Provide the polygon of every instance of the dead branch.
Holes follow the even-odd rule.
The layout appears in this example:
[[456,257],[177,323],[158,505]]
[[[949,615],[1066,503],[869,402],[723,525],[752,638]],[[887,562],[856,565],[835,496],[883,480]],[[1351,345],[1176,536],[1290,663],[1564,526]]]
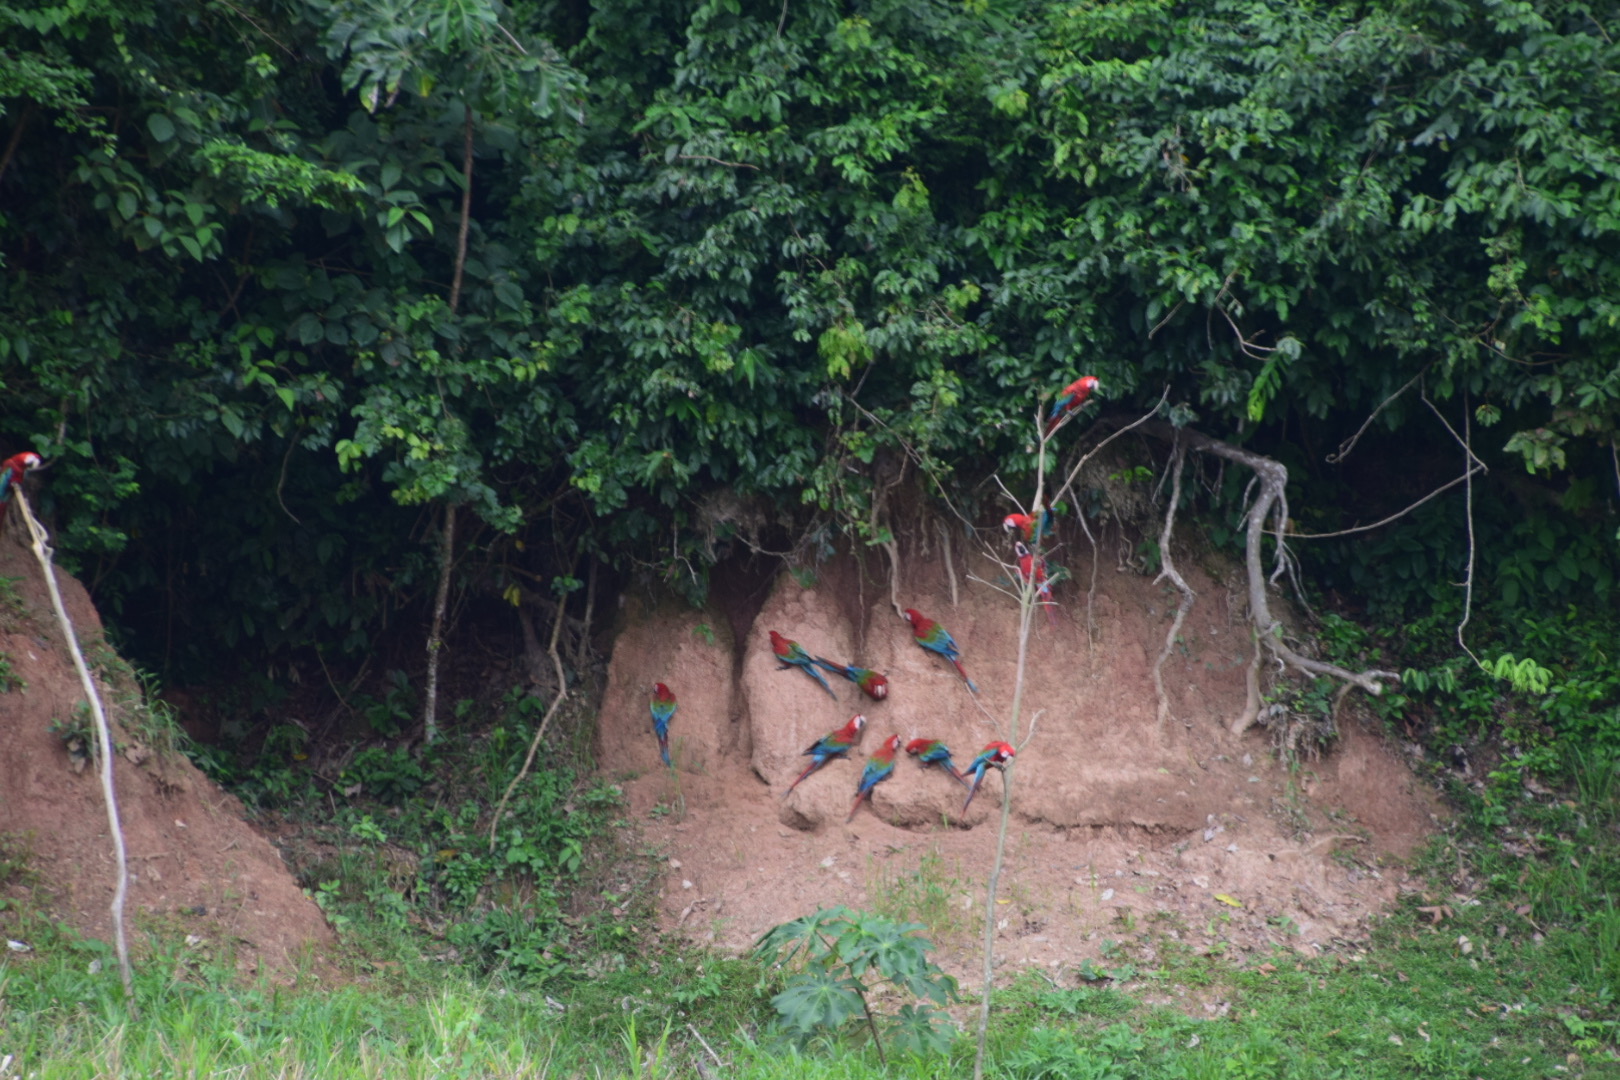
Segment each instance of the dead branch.
[[1402,517],[1456,485],[1468,481],[1471,476],[1484,469],[1484,465],[1476,465],[1469,468],[1465,474],[1446,483],[1405,508],[1375,523],[1323,534],[1319,533],[1303,533],[1288,531],[1285,535],[1291,538],[1316,539],[1336,538],[1377,529]]
[[1171,551],[1175,516],[1181,495],[1185,450],[1178,439],[1172,451],[1170,465],[1172,489],[1160,537],[1160,553],[1161,570],[1154,583],[1169,578],[1179,591],[1181,597],[1171,624],[1167,632],[1164,645],[1153,666],[1152,675],[1158,698],[1158,718],[1161,734],[1170,717],[1170,702],[1164,686],[1162,672],[1163,666],[1173,649],[1186,617],[1196,600],[1196,595],[1176,568]]
[[1358,430],[1347,440],[1341,443],[1339,449],[1334,453],[1327,454],[1325,460],[1329,463],[1338,463],[1344,461],[1376,417],[1386,408],[1419,381],[1427,371],[1426,367],[1405,384],[1387,397],[1371,412]]
[[1284,491],[1288,477],[1286,466],[1275,460],[1228,444],[1189,428],[1176,429],[1167,422],[1159,421],[1144,425],[1145,432],[1174,445],[1179,439],[1186,449],[1217,455],[1252,469],[1259,483],[1259,490],[1245,515],[1246,535],[1245,559],[1250,617],[1257,635],[1278,662],[1312,676],[1325,676],[1351,683],[1376,696],[1382,693],[1384,680],[1398,680],[1398,673],[1372,669],[1355,673],[1339,666],[1301,655],[1283,640],[1281,624],[1270,611],[1266,590],[1268,581],[1262,567],[1262,545],[1267,519],[1286,506]]
[[1041,505],[1047,505],[1068,500],[1074,484],[1085,465],[1113,440],[1150,421],[1164,405],[1168,399],[1169,389],[1167,384],[1153,408],[1131,423],[1117,429],[1105,437],[1094,447],[1083,455],[1068,472],[1063,483],[1053,497]]
[[94,680],[88,668],[60,592],[52,563],[52,552],[44,529],[32,513],[22,485],[15,485],[16,500],[31,537],[34,554],[39,562],[58,622],[88,702],[96,730],[99,748],[100,780],[115,854],[116,882],[111,908],[117,958],[127,1003],[133,1015],[136,1009],[124,914],[129,878],[127,852],[114,784],[114,752],[108,719]]
[[[553,664],[557,681],[557,692],[535,733],[522,766],[507,787],[497,806],[491,822],[489,837],[489,848],[492,853],[496,849],[497,834],[505,809],[514,790],[528,774],[547,728],[567,696],[567,686],[564,669],[558,650],[558,644],[564,620],[565,605],[559,602],[550,637],[548,652]],[[532,622],[529,626],[529,633],[532,637]]]

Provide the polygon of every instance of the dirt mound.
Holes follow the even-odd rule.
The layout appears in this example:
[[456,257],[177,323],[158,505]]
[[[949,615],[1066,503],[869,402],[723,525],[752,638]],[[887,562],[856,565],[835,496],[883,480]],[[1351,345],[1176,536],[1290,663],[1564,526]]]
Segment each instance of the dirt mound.
[[[139,710],[118,707],[113,738],[120,748],[114,774],[132,878],[126,906],[134,949],[147,929],[170,939],[181,937],[216,956],[234,956],[239,972],[290,976],[310,946],[328,946],[335,940],[318,907],[300,891],[274,847],[242,820],[243,807],[200,774],[182,755],[156,747],[162,732],[143,730]],[[75,709],[85,698],[55,619],[36,560],[21,541],[16,521],[0,541],[0,577],[12,580],[0,598],[0,655],[23,685],[0,696],[0,838],[12,852],[27,851],[26,873],[0,879],[0,888],[18,901],[42,891],[51,916],[90,937],[112,940],[110,906],[115,884],[114,855],[96,767],[78,770],[61,734],[50,728],[75,725]],[[81,584],[64,573],[57,574],[64,601],[106,699],[129,699],[138,691],[103,640],[101,622]],[[5,932],[12,910],[0,907],[0,934]]]
[[[887,580],[840,558],[808,586],[783,572],[744,631],[735,630],[729,612],[629,606],[614,648],[601,716],[599,756],[606,770],[637,774],[627,785],[633,807],[668,851],[665,909],[670,926],[730,948],[744,948],[770,926],[833,903],[928,916],[937,934],[965,950],[945,967],[962,976],[993,850],[1002,783],[992,776],[965,816],[962,788],[949,777],[906,761],[846,826],[862,758],[891,733],[944,739],[961,765],[1003,731],[1016,680],[1016,604],[991,586],[1003,573],[990,559],[974,556],[948,571],[939,560],[907,560],[899,596],[950,629],[981,692],[973,696],[947,662],[918,648],[889,601]],[[1098,955],[1103,942],[1147,921],[1196,950],[1216,952],[1273,941],[1315,951],[1361,935],[1366,917],[1395,896],[1402,873],[1394,867],[1432,827],[1438,803],[1382,741],[1346,721],[1338,745],[1320,761],[1291,769],[1277,760],[1263,729],[1233,737],[1226,726],[1242,707],[1251,648],[1238,579],[1218,580],[1214,559],[1186,573],[1200,597],[1164,670],[1174,718],[1161,726],[1150,671],[1176,604],[1174,593],[1133,572],[1103,566],[1087,629],[1088,560],[1074,557],[1056,627],[1036,616],[1024,713],[1036,732],[1018,757],[1015,820],[1003,890],[1002,956],[1056,965]],[[892,686],[887,701],[872,702],[848,681],[835,680],[836,702],[799,670],[778,670],[767,639],[773,628],[824,656],[885,671]],[[859,711],[869,717],[861,753],[833,762],[782,798],[804,765],[803,748]],[[652,682],[668,682],[682,703],[672,727],[677,771],[660,767],[646,707]]]

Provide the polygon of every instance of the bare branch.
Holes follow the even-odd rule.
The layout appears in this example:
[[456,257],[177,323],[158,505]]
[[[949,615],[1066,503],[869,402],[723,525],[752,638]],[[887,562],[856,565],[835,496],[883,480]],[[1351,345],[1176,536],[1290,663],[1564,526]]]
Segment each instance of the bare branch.
[[[1471,448],[1470,441],[1457,433],[1450,423],[1424,392],[1421,396],[1423,401],[1436,416],[1458,444],[1464,449],[1467,459],[1471,463],[1470,476],[1475,465],[1481,470],[1489,472],[1484,462],[1475,455]],[[1465,426],[1467,421],[1465,404]]]
[[1347,440],[1341,443],[1337,452],[1328,454],[1325,459],[1329,463],[1338,463],[1343,461],[1350,453],[1376,417],[1387,407],[1423,378],[1428,369],[1426,367],[1405,384],[1387,397],[1371,412],[1358,430]]
[[1181,309],[1185,304],[1185,299],[1177,302],[1163,318],[1151,328],[1147,336],[1149,340],[1173,318]]
[[1462,476],[1453,479],[1407,507],[1375,523],[1323,534],[1290,532],[1285,534],[1291,538],[1317,539],[1335,538],[1373,530],[1388,524],[1407,514],[1458,484],[1466,481],[1473,475],[1483,470],[1483,466],[1476,465],[1472,467]]
[[1085,465],[1113,440],[1146,423],[1155,417],[1168,399],[1169,388],[1167,384],[1158,401],[1153,408],[1131,423],[1115,430],[1082,456],[1069,471],[1057,493],[1052,499],[1048,500],[1048,504],[1065,501],[1068,497],[1075,482]]

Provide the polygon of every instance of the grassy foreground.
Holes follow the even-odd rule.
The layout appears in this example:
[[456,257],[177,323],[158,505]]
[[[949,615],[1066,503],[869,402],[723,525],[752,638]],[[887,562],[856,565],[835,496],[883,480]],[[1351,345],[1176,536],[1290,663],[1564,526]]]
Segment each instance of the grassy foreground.
[[[1119,943],[1122,962],[1151,941],[1161,966],[1132,972],[1124,984],[1053,985],[1034,972],[1022,974],[997,996],[991,1039],[992,1075],[1020,1080],[1416,1077],[1542,1078],[1619,1075],[1620,912],[1613,901],[1620,860],[1614,786],[1514,807],[1510,824],[1464,826],[1436,843],[1427,860],[1429,895],[1412,895],[1365,943],[1314,959],[1286,953],[1235,963],[1175,952],[1176,943],[1148,931]],[[387,976],[344,981],[305,979],[297,989],[238,985],[228,970],[191,962],[183,945],[153,951],[139,969],[136,1020],[125,1007],[105,946],[73,940],[40,925],[29,953],[7,952],[0,962],[0,1077],[613,1077],[714,1076],[807,1078],[964,1075],[971,1070],[972,1040],[963,1034],[946,1055],[894,1058],[882,1069],[859,1025],[798,1045],[773,1034],[769,999],[779,979],[753,962],[652,947],[635,963],[611,963],[545,983],[407,959],[389,962]]]

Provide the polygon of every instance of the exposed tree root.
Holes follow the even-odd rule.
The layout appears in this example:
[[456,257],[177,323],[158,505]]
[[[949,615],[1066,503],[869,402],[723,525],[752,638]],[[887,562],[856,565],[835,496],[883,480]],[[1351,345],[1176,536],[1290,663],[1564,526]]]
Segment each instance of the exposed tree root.
[[1162,674],[1164,664],[1173,650],[1187,615],[1196,601],[1196,594],[1176,568],[1171,551],[1175,516],[1181,495],[1185,450],[1178,439],[1172,452],[1170,466],[1172,489],[1160,536],[1159,547],[1161,569],[1154,584],[1167,578],[1175,585],[1181,596],[1172,622],[1167,631],[1164,645],[1153,666],[1152,675],[1158,699],[1158,722],[1161,735],[1170,717],[1170,705]]
[[1282,573],[1287,515],[1286,488],[1287,468],[1276,460],[1230,445],[1189,428],[1177,429],[1165,421],[1155,421],[1144,426],[1144,431],[1181,448],[1216,455],[1252,469],[1259,489],[1245,516],[1246,534],[1245,561],[1248,589],[1249,618],[1260,641],[1278,662],[1308,675],[1330,677],[1356,686],[1375,696],[1382,694],[1384,680],[1399,680],[1398,673],[1373,669],[1357,672],[1300,654],[1283,640],[1282,625],[1270,611],[1266,590],[1268,582],[1262,564],[1262,542],[1269,518],[1273,520],[1279,555],[1274,578]]
[[951,603],[953,608],[957,606],[959,601],[958,584],[954,564],[948,524],[940,520],[939,524],[942,540],[942,552],[951,592]]
[[1253,639],[1254,653],[1246,671],[1245,682],[1246,695],[1244,707],[1238,716],[1234,718],[1229,727],[1232,734],[1240,735],[1257,721],[1261,706],[1261,697],[1259,689],[1259,673],[1262,651],[1257,634],[1251,625],[1251,635]]

